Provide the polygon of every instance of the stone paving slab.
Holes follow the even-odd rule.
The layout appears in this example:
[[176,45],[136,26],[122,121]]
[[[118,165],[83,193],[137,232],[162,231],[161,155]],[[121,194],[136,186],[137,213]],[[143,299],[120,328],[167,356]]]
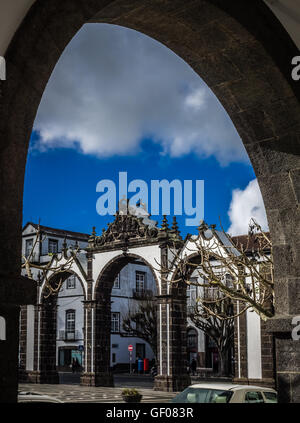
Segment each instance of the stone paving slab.
[[[44,394],[55,397],[67,403],[123,403],[121,393],[124,388],[122,387],[89,387],[77,385],[66,385],[58,384],[60,385],[48,384],[19,384],[19,391],[27,391]],[[139,392],[143,395],[142,402],[147,403],[168,403],[177,393],[171,392],[155,391],[151,389],[138,388]]]

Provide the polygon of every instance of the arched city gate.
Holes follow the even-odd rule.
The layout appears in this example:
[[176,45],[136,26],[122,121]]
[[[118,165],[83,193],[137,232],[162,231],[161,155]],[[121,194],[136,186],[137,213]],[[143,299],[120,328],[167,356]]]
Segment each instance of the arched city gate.
[[[5,53],[7,80],[1,82],[0,133],[3,146],[0,157],[0,167],[3,181],[0,185],[1,208],[0,206],[1,234],[0,256],[1,294],[0,313],[13,328],[10,334],[18,334],[17,325],[20,304],[29,304],[35,301],[35,289],[33,284],[20,278],[20,257],[23,185],[28,145],[36,112],[49,77],[64,48],[85,22],[102,22],[126,26],[149,35],[168,46],[196,71],[214,92],[228,113],[239,133],[252,163],[264,199],[273,246],[275,274],[276,316],[268,324],[269,330],[275,335],[277,383],[281,402],[297,402],[299,397],[299,377],[300,373],[299,344],[291,339],[292,319],[299,314],[299,285],[300,263],[299,256],[300,188],[299,156],[300,84],[291,78],[291,59],[300,54],[288,34],[275,16],[262,0],[243,1],[233,0],[155,0],[151,1],[135,0],[53,0],[48,2],[36,0],[24,18],[19,16],[10,24],[9,45]],[[3,344],[3,356],[12,360],[3,359],[0,365],[2,401],[15,402],[17,393],[17,361],[18,335],[9,335]]]
[[[171,249],[181,247],[183,243],[178,231],[176,223],[170,229],[165,219],[161,228],[157,227],[153,221],[130,215],[122,215],[117,213],[115,219],[99,237],[94,232],[88,241],[86,269],[78,265],[78,260],[74,260],[71,269],[63,274],[55,275],[49,279],[55,289],[58,277],[66,279],[72,271],[77,275],[82,285],[84,296],[84,354],[83,371],[80,384],[90,386],[113,386],[113,378],[110,367],[111,297],[112,286],[116,277],[123,267],[138,260],[143,262],[150,268],[156,282],[157,293],[156,297],[158,322],[158,343],[157,348],[158,374],[155,380],[155,390],[179,391],[188,385],[190,381],[186,371],[186,294],[184,284],[179,291],[178,286],[167,282],[168,276],[165,269]],[[34,380],[41,383],[58,383],[58,374],[56,370],[56,324],[57,312],[56,307],[57,293],[48,296],[48,287],[44,284],[41,288],[38,310],[38,362]]]

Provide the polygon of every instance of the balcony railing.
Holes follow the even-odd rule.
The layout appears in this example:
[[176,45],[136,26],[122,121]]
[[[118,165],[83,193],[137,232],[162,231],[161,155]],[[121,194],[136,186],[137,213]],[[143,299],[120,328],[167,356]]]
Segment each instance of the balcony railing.
[[83,338],[82,337],[80,330],[71,331],[60,330],[59,333],[59,340],[68,341],[75,341]]

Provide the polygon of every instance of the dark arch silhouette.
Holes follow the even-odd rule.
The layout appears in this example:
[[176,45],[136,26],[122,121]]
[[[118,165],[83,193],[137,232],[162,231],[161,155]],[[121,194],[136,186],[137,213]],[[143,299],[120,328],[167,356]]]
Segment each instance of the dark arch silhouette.
[[[38,0],[32,7],[17,31],[6,53],[7,81],[1,81],[0,133],[3,140],[0,161],[0,167],[4,182],[0,187],[1,206],[0,210],[1,228],[1,274],[10,275],[16,280],[20,273],[19,247],[21,243],[22,199],[25,165],[29,139],[37,109],[47,81],[64,48],[84,23],[91,21],[119,24],[140,31],[162,42],[186,61],[204,80],[217,96],[230,116],[242,139],[256,174],[265,204],[273,245],[276,285],[276,316],[270,323],[270,328],[276,335],[278,382],[279,389],[289,383],[292,388],[281,397],[285,401],[296,401],[299,390],[293,371],[299,372],[300,361],[295,362],[292,372],[285,364],[291,360],[279,360],[285,349],[292,317],[300,312],[297,296],[300,290],[297,282],[300,273],[299,246],[300,199],[299,144],[300,112],[300,85],[291,79],[290,70],[291,57],[298,55],[298,51],[285,30],[262,0],[243,2],[239,0],[173,1],[145,1],[127,0],[116,2],[109,0],[53,0],[49,2]],[[22,296],[8,278],[3,278],[3,284],[15,304],[34,301],[33,295]],[[10,388],[2,387],[7,399],[16,397],[16,376]],[[16,341],[6,342],[5,351],[7,357],[16,347]],[[14,370],[3,366],[0,371],[12,381]],[[16,322],[16,310],[11,310],[11,319]],[[297,347],[292,343],[291,352]]]

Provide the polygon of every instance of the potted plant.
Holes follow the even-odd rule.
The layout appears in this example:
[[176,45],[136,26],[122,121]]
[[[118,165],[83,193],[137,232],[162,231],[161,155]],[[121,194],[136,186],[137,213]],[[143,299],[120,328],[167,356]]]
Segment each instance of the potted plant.
[[142,397],[142,395],[134,388],[127,388],[123,390],[121,394],[124,401],[127,402],[136,403],[141,401]]

